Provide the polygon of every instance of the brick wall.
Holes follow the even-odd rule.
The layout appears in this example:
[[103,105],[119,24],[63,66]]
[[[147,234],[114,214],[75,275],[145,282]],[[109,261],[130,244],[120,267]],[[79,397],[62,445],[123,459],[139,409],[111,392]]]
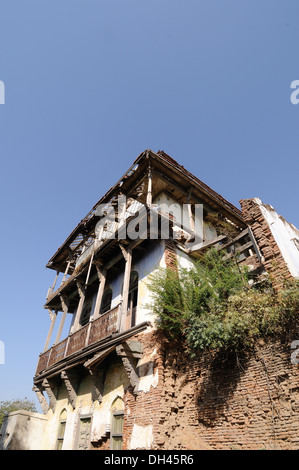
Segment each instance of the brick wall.
[[279,289],[282,285],[284,280],[292,277],[286,263],[274,238],[268,223],[265,219],[260,208],[255,199],[249,199],[245,200],[241,200],[240,203],[243,215],[245,221],[251,228],[262,255],[264,259],[263,262],[265,269],[271,277],[274,288]]
[[[190,358],[180,345],[171,344],[158,332],[138,334],[134,339],[143,342],[144,354],[154,353],[154,373],[158,370],[159,378],[158,385],[136,395],[129,389],[125,390],[124,396],[125,410],[123,440],[123,448],[129,450],[133,428],[135,424],[142,427],[153,426],[153,438],[152,449],[173,450],[214,449],[218,450],[245,449],[253,450],[264,449],[276,449],[299,450],[298,424],[299,420],[299,365],[291,363],[290,341],[298,338],[292,337],[284,344],[278,342],[258,345],[254,352],[240,357],[220,359],[209,354],[203,354],[195,360]],[[109,436],[100,442],[92,444],[94,448],[105,450],[110,448]]]

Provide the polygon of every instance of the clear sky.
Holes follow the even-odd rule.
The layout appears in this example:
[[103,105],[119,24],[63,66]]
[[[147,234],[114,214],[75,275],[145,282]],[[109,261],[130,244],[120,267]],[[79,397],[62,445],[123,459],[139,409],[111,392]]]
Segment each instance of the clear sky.
[[272,206],[290,222],[299,227],[298,196],[299,106],[290,103],[291,82],[299,79],[299,0],[2,0],[0,7],[0,79],[5,85],[5,104],[0,104],[1,209],[1,311],[0,340],[5,344],[5,364],[0,365],[0,401],[27,397],[33,400],[32,382],[39,354],[43,348],[49,326],[49,315],[43,308],[48,287],[53,283],[54,272],[44,269],[47,261],[94,204],[122,175],[141,152],[148,148],[165,151],[216,191],[238,207],[240,199],[258,197]]

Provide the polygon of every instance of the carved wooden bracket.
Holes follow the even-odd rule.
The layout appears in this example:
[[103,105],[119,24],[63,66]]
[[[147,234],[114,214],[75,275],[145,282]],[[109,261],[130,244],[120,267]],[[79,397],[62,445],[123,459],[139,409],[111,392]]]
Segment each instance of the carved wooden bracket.
[[41,408],[44,414],[47,414],[49,410],[49,406],[47,401],[43,393],[43,387],[40,385],[35,385],[32,390],[36,393],[38,399],[41,406]]
[[99,401],[99,403],[101,403],[103,399],[104,385],[105,378],[105,374],[104,370],[93,369],[91,368],[88,370],[93,382],[94,387],[93,392],[94,390],[95,399]]
[[70,402],[73,408],[75,408],[76,401],[77,397],[77,392],[79,381],[78,375],[73,373],[69,370],[65,370],[61,372],[61,377],[64,382],[65,385],[67,390]]
[[54,392],[54,388],[52,384],[48,379],[44,379],[42,383],[42,386],[45,390],[49,398],[49,406],[53,411],[55,408],[57,400]]
[[141,345],[139,342],[127,341],[116,347],[116,351],[117,355],[121,358],[125,369],[128,376],[129,380],[133,393],[137,394],[138,390],[139,380],[136,364],[136,359],[140,358],[142,354]]

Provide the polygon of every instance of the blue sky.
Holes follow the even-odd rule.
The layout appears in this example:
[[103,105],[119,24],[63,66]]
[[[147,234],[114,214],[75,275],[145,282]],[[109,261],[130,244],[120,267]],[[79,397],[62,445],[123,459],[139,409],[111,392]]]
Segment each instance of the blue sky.
[[256,197],[271,205],[290,222],[299,227],[298,196],[299,106],[290,103],[291,82],[299,79],[299,0],[186,0],[2,0],[0,8],[0,79],[5,83],[5,104],[0,107],[1,208],[1,308],[0,339],[5,345],[5,364],[0,366],[0,401],[26,397],[33,399],[32,381],[39,354],[43,348],[49,326],[48,312],[43,307],[47,290],[54,278],[54,273],[45,269],[47,261],[93,205],[122,175],[144,149],[164,150],[207,184],[238,207],[240,199]]

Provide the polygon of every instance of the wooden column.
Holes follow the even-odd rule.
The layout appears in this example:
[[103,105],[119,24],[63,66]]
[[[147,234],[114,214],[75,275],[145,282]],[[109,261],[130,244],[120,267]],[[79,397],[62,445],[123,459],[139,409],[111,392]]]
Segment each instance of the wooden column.
[[61,296],[60,296],[62,307],[63,313],[59,327],[55,341],[54,345],[55,344],[59,343],[64,325],[66,317],[68,310],[68,303],[65,297]]
[[78,281],[77,282],[77,286],[80,298],[76,314],[75,319],[73,325],[71,329],[71,333],[73,333],[77,331],[78,330],[80,317],[83,309],[85,298],[86,291],[84,286]]
[[124,331],[125,325],[125,320],[128,307],[128,301],[129,291],[130,279],[132,259],[132,249],[125,249],[121,244],[120,246],[122,252],[126,262],[125,267],[122,300],[122,305],[119,311],[119,316],[118,320],[117,329],[119,332]]
[[104,291],[106,282],[107,271],[105,269],[101,269],[97,264],[96,268],[99,281],[99,285],[97,295],[95,307],[94,312],[92,318],[92,320],[96,320],[100,315],[100,309]]
[[47,295],[47,301],[48,299],[52,294],[54,291],[57,280],[59,275],[59,271],[57,271],[56,274],[54,281],[52,285],[49,289]]
[[192,210],[191,197],[191,190],[189,190],[187,201],[188,206],[188,210],[189,220],[190,228],[193,232],[195,229],[195,225],[194,218]]
[[124,194],[120,194],[118,198],[118,239],[121,240],[126,239],[126,227],[125,218],[127,206],[126,196]]
[[48,349],[51,338],[56,320],[57,318],[57,312],[56,310],[54,314],[52,311],[53,310],[48,309],[49,314],[51,322],[47,338],[45,344],[43,352],[44,352]]
[[69,268],[71,263],[71,261],[68,261],[65,272],[64,271],[64,275],[61,282],[61,286],[65,281],[66,277],[68,273]]

